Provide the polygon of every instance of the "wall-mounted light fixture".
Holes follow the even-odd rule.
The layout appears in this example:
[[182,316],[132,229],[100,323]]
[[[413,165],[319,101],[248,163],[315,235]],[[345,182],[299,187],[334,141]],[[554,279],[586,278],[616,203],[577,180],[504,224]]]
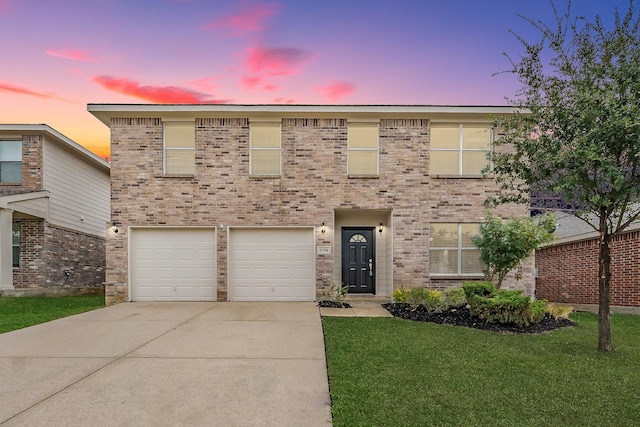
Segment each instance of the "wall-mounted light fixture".
[[119,230],[116,222],[114,222],[116,221],[112,222],[112,230],[115,234],[119,233]]
[[326,227],[325,222],[322,222],[321,227],[321,232],[324,233],[326,232]]
[[380,234],[382,233],[383,229],[383,223],[380,223],[379,226],[378,230]]

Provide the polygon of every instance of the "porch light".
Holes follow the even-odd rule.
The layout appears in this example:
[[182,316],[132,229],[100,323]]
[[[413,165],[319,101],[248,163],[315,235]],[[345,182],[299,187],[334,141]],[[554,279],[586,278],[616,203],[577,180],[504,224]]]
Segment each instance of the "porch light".
[[383,229],[383,223],[380,223],[379,226],[378,230],[380,234],[382,233]]
[[112,231],[117,234],[119,231],[118,226],[117,228],[117,224],[114,220],[114,222],[112,222]]
[[326,232],[326,227],[325,222],[322,222],[321,227],[321,232],[324,233]]

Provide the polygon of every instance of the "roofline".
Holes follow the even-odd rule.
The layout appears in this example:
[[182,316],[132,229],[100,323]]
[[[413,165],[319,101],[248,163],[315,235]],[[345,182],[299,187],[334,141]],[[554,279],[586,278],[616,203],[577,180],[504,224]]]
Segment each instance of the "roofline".
[[46,124],[0,124],[0,131],[29,132],[41,132],[51,136],[68,147],[110,171],[110,164],[106,161],[91,151],[82,146],[61,133],[50,126]]
[[[551,247],[559,246],[567,244],[576,243],[596,239],[599,237],[599,233],[596,230],[587,232],[559,238],[547,244],[543,245],[540,249]],[[640,222],[636,223],[633,223],[623,230],[619,235],[624,235],[624,234],[640,230]]]
[[325,115],[330,114],[367,115],[396,114],[400,115],[407,114],[413,115],[436,114],[467,114],[480,115],[513,114],[514,108],[510,106],[465,106],[443,105],[333,105],[325,104],[321,105],[305,104],[111,104],[91,103],[86,105],[88,111],[108,126],[111,117],[140,117],[151,114],[171,116],[186,116],[195,114],[206,117],[233,113],[247,115],[269,115],[278,114],[291,115],[312,113]]

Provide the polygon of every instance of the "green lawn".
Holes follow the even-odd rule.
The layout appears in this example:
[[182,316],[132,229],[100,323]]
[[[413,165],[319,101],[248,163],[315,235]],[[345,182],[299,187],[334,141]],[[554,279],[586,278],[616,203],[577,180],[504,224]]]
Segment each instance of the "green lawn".
[[52,297],[0,297],[0,333],[2,333],[26,327],[102,307],[105,305],[104,296],[94,295],[88,296]]
[[334,426],[640,426],[640,316],[612,315],[612,333],[615,352],[609,354],[597,352],[597,314],[575,313],[570,317],[578,323],[575,327],[533,336],[521,335],[506,335],[471,329],[390,318],[323,318]]

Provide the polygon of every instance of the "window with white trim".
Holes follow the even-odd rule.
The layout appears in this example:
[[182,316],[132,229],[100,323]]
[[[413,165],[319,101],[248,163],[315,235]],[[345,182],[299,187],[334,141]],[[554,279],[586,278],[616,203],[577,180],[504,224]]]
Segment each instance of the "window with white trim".
[[168,121],[163,123],[164,149],[164,173],[168,175],[195,175],[195,122],[174,122]]
[[379,176],[379,123],[366,122],[364,123],[348,123],[348,129],[347,172],[349,176]]
[[483,274],[484,265],[480,258],[480,251],[475,247],[471,241],[472,236],[478,234],[479,224],[475,223],[430,223],[430,275],[461,276],[477,276]]
[[10,140],[2,140],[0,143],[0,183],[22,183],[22,141]]
[[452,124],[432,123],[430,131],[430,175],[445,176],[482,176],[484,169],[490,164],[487,154],[491,150],[493,134],[491,127],[487,124]]
[[281,176],[281,122],[252,122],[250,125],[250,176]]

